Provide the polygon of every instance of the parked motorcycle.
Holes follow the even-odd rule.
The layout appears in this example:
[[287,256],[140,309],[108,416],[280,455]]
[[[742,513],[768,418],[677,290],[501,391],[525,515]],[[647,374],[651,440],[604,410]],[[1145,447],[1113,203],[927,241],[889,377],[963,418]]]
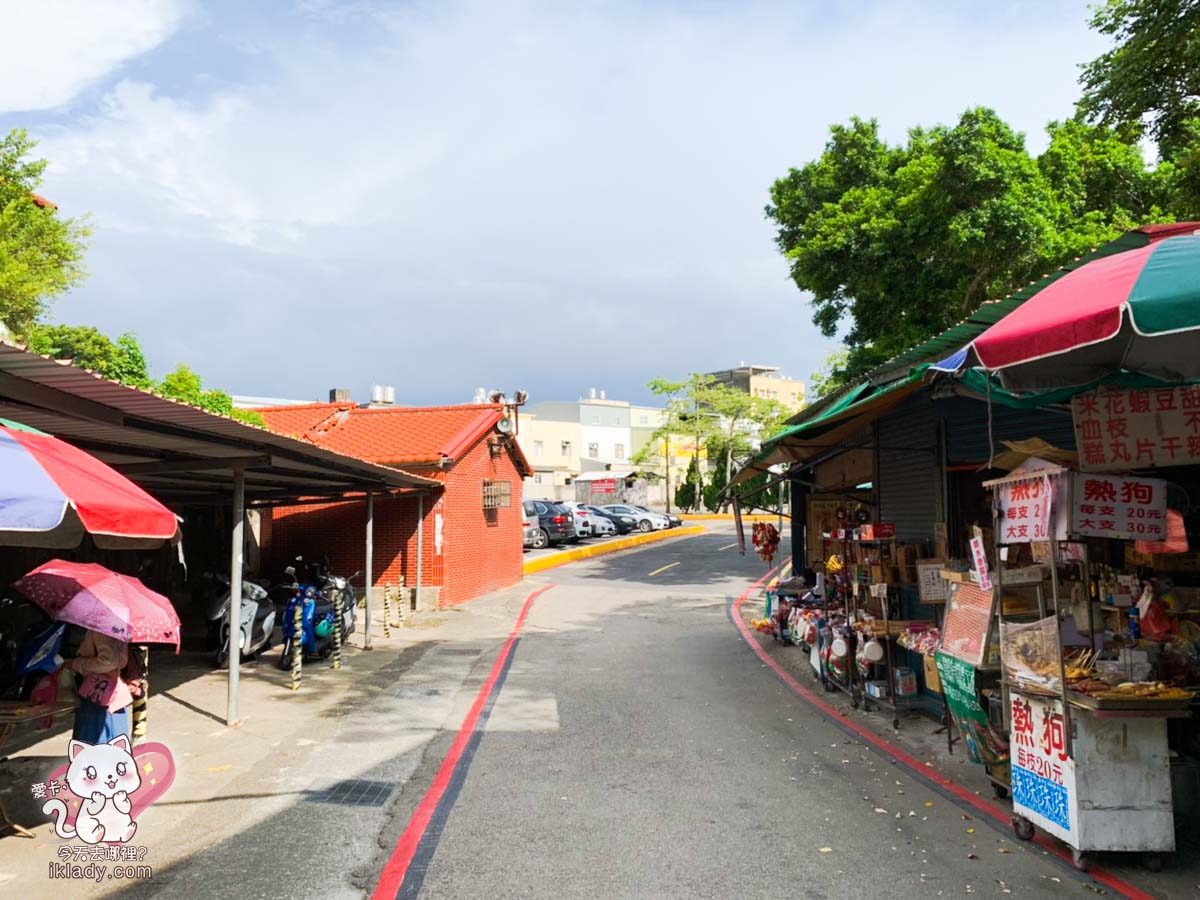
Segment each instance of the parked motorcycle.
[[[295,608],[300,605],[302,626],[301,646],[304,656],[325,659],[332,653],[335,619],[334,592],[340,592],[342,605],[341,639],[343,643],[355,630],[357,615],[357,594],[350,581],[362,574],[358,571],[348,579],[331,574],[328,558],[309,566],[311,582],[302,584],[298,581],[296,566],[288,566],[284,573],[292,579],[291,594],[284,606],[281,622],[283,638],[283,647],[279,662],[280,669],[287,669],[291,663]],[[297,564],[303,561],[301,557],[297,557]]]
[[[239,647],[243,659],[253,659],[258,653],[270,650],[276,618],[276,608],[269,598],[267,590],[253,581],[244,578],[242,585],[242,595],[239,613]],[[215,585],[206,608],[206,616],[210,623],[210,644],[215,645],[214,664],[218,668],[226,664],[230,651],[230,629],[229,618],[231,593],[228,578],[212,576]]]
[[62,665],[62,647],[65,624],[52,622],[36,605],[15,596],[5,596],[0,599],[0,698],[8,700],[27,700],[34,685],[43,675],[56,671]]

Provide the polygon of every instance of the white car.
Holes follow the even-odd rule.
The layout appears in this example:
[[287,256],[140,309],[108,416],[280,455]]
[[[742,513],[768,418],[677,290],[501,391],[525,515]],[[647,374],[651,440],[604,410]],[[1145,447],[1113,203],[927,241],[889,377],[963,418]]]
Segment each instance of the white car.
[[649,532],[653,530],[662,530],[670,527],[670,521],[666,516],[658,513],[644,511],[631,506],[620,504],[602,506],[605,511],[615,515],[632,517],[637,523],[638,531]]
[[595,534],[594,525],[595,516],[585,509],[577,501],[563,501],[559,504],[571,513],[576,534],[580,538],[591,537]]

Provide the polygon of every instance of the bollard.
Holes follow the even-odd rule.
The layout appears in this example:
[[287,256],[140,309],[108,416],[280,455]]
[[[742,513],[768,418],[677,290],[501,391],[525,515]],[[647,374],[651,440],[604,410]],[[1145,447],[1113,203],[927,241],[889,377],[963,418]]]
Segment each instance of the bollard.
[[383,625],[382,627],[384,639],[390,638],[390,629],[389,625],[390,609],[390,594],[391,588],[389,584],[385,583],[383,590]]
[[291,690],[298,690],[300,686],[302,671],[303,643],[303,599],[299,598],[294,607],[292,626],[293,630],[291,646]]
[[141,694],[134,699],[131,711],[131,737],[137,741],[146,737],[148,726],[148,693],[149,689],[148,678],[148,648],[143,645],[129,648],[130,653],[140,653],[143,673]]
[[333,626],[332,643],[332,668],[336,670],[341,668],[343,625],[343,592],[335,587],[333,596],[335,621]]
[[407,600],[404,587],[404,577],[400,575],[397,591],[397,618],[396,627],[403,627],[405,618],[405,607],[407,604]]

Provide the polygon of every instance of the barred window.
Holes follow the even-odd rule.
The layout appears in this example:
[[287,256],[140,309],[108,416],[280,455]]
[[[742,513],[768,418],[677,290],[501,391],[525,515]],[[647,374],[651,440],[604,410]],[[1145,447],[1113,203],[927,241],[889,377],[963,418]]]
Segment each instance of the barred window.
[[511,483],[507,481],[485,481],[483,483],[483,509],[490,509],[509,508],[511,504]]

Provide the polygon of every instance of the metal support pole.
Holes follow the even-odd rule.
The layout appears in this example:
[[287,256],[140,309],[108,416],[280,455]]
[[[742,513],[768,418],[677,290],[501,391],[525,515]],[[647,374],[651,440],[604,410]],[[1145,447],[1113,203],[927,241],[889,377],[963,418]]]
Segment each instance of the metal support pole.
[[423,552],[423,533],[424,495],[418,495],[417,542],[416,578],[414,604],[417,610],[421,609]]
[[238,722],[238,700],[240,669],[241,637],[241,610],[244,544],[245,496],[245,482],[244,467],[235,464],[233,472],[234,477],[233,488],[230,587],[230,595],[228,615],[229,627],[228,686],[226,725],[231,727]]
[[367,497],[366,528],[365,592],[364,639],[364,651],[373,649],[371,637],[371,622],[373,607],[373,535],[374,513],[374,492],[368,492]]

